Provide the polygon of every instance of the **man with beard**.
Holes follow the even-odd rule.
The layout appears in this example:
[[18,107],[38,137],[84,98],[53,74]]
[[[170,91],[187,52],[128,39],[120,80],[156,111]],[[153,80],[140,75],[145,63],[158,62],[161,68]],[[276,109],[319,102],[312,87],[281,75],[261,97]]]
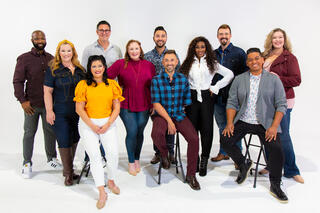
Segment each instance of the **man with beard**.
[[[153,39],[156,45],[154,49],[148,52],[144,55],[144,58],[154,64],[154,65],[156,69],[156,73],[157,75],[163,72],[164,72],[165,69],[162,63],[163,58],[168,49],[166,48],[167,34],[167,33],[163,26],[159,26],[155,28],[154,32]],[[169,158],[172,163],[174,163],[174,135],[169,135],[169,133],[166,137],[167,145],[169,152]],[[155,154],[150,163],[153,164],[160,162],[160,152],[157,147],[154,145],[153,146],[155,153]],[[180,65],[180,61],[178,56],[177,55],[178,61],[178,63],[175,69],[176,72],[179,69]]]
[[41,116],[47,160],[47,165],[55,169],[62,169],[61,164],[57,161],[56,144],[56,140],[55,135],[50,125],[46,121],[46,114],[43,97],[43,84],[45,72],[48,66],[48,62],[53,59],[53,56],[45,51],[46,41],[45,35],[41,30],[37,30],[32,33],[31,41],[32,41],[34,47],[28,52],[18,56],[13,79],[14,91],[15,96],[21,104],[24,111],[25,118],[24,123],[23,150],[23,155],[24,159],[23,163],[22,176],[25,178],[31,178],[32,168],[32,163],[31,159],[33,154],[34,137],[38,126],[39,116]]
[[[233,45],[230,40],[231,38],[231,29],[229,25],[223,23],[218,29],[217,33],[217,37],[220,43],[221,44],[219,48],[215,50],[216,55],[219,63],[224,66],[233,71],[235,77],[240,74],[248,70],[248,68],[246,65],[246,54],[243,49],[240,48]],[[231,82],[229,85],[220,90],[214,106],[214,114],[216,122],[218,126],[220,135],[226,126],[227,122],[226,113],[226,105]],[[228,160],[229,157],[220,145],[220,149],[218,155],[215,157],[211,158],[211,161],[217,162],[223,160]],[[212,86],[223,77],[219,75],[215,75],[212,81]],[[242,150],[241,144],[241,140],[237,142],[237,146]],[[238,168],[236,164],[235,163],[235,167]]]
[[151,136],[154,143],[160,151],[160,153],[162,160],[162,165],[164,169],[170,169],[170,161],[168,158],[168,150],[166,140],[166,134],[173,135],[178,131],[183,135],[188,144],[187,153],[187,171],[186,180],[187,182],[193,190],[200,190],[200,186],[195,176],[197,164],[197,160],[199,148],[199,139],[197,133],[190,120],[186,116],[184,107],[191,104],[191,94],[188,80],[182,73],[174,72],[178,62],[175,50],[168,50],[163,57],[163,63],[165,70],[161,73],[152,79],[151,92],[151,97],[155,113],[153,116],[153,124]]

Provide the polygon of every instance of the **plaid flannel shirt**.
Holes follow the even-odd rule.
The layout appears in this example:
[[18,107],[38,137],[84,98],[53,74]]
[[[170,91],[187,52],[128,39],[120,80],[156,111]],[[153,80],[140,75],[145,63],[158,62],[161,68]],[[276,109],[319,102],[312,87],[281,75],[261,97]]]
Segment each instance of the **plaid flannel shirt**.
[[183,74],[175,72],[173,76],[172,82],[170,82],[170,78],[166,72],[163,72],[156,76],[152,80],[151,91],[151,95],[152,103],[160,103],[164,108],[171,118],[173,118],[177,121],[182,121],[186,115],[184,111],[185,106],[191,104],[191,97],[189,85],[187,78]]

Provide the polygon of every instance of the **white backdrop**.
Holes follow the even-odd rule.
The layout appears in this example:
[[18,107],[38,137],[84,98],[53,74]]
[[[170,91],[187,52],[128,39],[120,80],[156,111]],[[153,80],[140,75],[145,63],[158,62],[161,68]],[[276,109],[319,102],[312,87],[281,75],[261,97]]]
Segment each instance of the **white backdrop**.
[[299,61],[302,75],[302,85],[296,89],[296,105],[292,114],[292,134],[297,148],[310,142],[310,151],[315,150],[311,148],[311,140],[316,141],[317,122],[320,116],[316,109],[319,103],[318,87],[319,71],[319,45],[320,31],[318,23],[320,19],[320,4],[318,0],[296,1],[289,0],[283,1],[273,0],[267,1],[233,0],[225,1],[201,0],[197,1],[171,0],[153,1],[149,0],[133,1],[128,0],[108,1],[97,0],[85,1],[67,1],[63,0],[49,1],[34,0],[24,1],[11,0],[3,3],[0,10],[2,50],[0,68],[3,80],[0,86],[2,104],[0,106],[1,119],[0,128],[2,138],[0,144],[5,145],[7,151],[12,152],[21,151],[20,143],[22,135],[23,114],[20,105],[14,97],[13,92],[12,79],[17,56],[29,50],[32,46],[30,39],[32,30],[41,29],[47,34],[47,51],[54,54],[57,43],[64,39],[68,39],[74,43],[80,57],[85,46],[92,43],[97,37],[95,31],[97,22],[104,19],[110,22],[112,27],[111,41],[119,46],[123,52],[127,41],[133,38],[141,41],[145,52],[153,48],[154,44],[152,38],[154,28],[159,25],[163,25],[168,33],[167,47],[176,49],[181,59],[184,60],[189,42],[196,36],[202,35],[208,38],[215,49],[219,45],[216,35],[217,27],[225,22],[232,27],[232,43],[245,49],[255,46],[262,48],[266,36],[273,28],[280,27],[286,31],[293,44],[293,50]]
[[[47,38],[47,51],[54,54],[57,43],[66,38],[74,43],[80,57],[84,48],[97,39],[95,31],[97,22],[104,19],[110,22],[112,27],[111,41],[119,46],[123,52],[126,42],[130,39],[136,39],[141,41],[145,53],[155,47],[152,38],[154,28],[159,25],[163,25],[167,31],[168,37],[167,47],[177,50],[181,60],[184,60],[189,42],[196,36],[203,35],[209,39],[214,48],[220,46],[216,37],[216,31],[219,25],[226,23],[232,27],[232,43],[246,50],[254,46],[262,49],[266,36],[273,28],[280,27],[286,31],[293,45],[293,52],[297,57],[300,65],[302,77],[302,84],[296,90],[296,103],[292,116],[291,132],[296,153],[301,172],[305,175],[307,184],[318,180],[319,144],[318,132],[319,110],[319,84],[320,74],[319,70],[320,6],[320,0],[307,0],[303,1],[293,0],[271,0],[267,1],[247,0],[230,0],[226,1],[208,0],[189,1],[185,0],[135,0],[119,0],[115,1],[101,0],[79,1],[57,0],[53,1],[37,0],[11,0],[2,2],[0,9],[1,45],[1,60],[0,67],[2,82],[0,86],[1,101],[0,108],[0,148],[0,170],[3,170],[2,177],[14,178],[0,197],[0,202],[5,196],[9,199],[13,198],[6,206],[8,207],[15,203],[14,194],[11,187],[18,182],[24,187],[29,187],[19,178],[22,159],[23,112],[13,93],[12,79],[17,56],[30,50],[32,44],[30,40],[32,31],[39,29],[45,31]],[[301,201],[307,193],[314,191],[309,198],[311,204],[306,206],[317,205],[315,200],[318,195],[313,185],[305,185],[305,188],[294,187],[290,188],[291,195],[298,196],[291,209],[302,208]],[[151,158],[153,152],[151,147],[150,128],[150,122],[145,133],[146,140],[142,153],[145,166]],[[38,133],[34,152],[43,162],[45,158],[41,132]],[[120,140],[122,144],[122,167],[126,168],[126,156],[124,146],[124,129],[121,125]],[[201,183],[208,187],[212,186],[211,179],[201,179]],[[28,195],[27,191],[19,196],[20,202]],[[215,144],[213,152],[217,152],[217,136],[213,139]],[[142,197],[144,192],[140,190],[133,190],[132,194],[139,193]],[[1,191],[3,185],[7,180],[1,179],[0,186]],[[163,193],[159,188],[151,193]],[[60,179],[51,181],[55,183],[62,183]],[[40,176],[40,183],[34,180],[33,184],[42,184]],[[58,190],[66,190],[63,186]],[[300,190],[293,194],[292,190]],[[47,179],[55,177],[48,175]],[[148,192],[142,200],[147,198]],[[42,203],[49,204],[49,200]],[[80,195],[87,193],[76,193]],[[193,203],[191,201],[187,208]],[[227,177],[223,175],[223,180]]]

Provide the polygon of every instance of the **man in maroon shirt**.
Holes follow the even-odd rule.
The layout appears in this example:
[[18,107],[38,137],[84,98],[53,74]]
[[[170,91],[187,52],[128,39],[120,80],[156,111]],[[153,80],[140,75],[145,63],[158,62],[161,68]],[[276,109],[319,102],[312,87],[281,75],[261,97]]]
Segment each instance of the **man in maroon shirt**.
[[43,97],[43,84],[45,72],[48,66],[48,62],[54,57],[50,54],[44,51],[46,44],[46,39],[45,34],[41,31],[37,30],[32,33],[31,41],[32,41],[34,47],[28,52],[23,54],[18,57],[13,79],[14,91],[15,96],[21,104],[24,111],[25,118],[24,123],[23,152],[24,161],[23,163],[22,176],[25,178],[31,178],[32,168],[32,162],[31,160],[33,152],[34,137],[38,126],[39,116],[41,116],[45,145],[45,149],[47,157],[47,164],[52,168],[61,169],[61,164],[57,161],[56,144],[56,140],[55,135],[51,127],[46,121],[46,114]]

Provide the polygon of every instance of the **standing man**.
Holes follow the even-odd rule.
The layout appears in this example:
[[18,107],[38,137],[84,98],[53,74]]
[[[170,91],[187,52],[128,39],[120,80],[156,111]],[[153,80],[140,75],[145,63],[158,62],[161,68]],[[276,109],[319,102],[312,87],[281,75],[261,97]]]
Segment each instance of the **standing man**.
[[[156,71],[156,75],[160,74],[160,73],[164,72],[165,69],[162,63],[164,55],[167,51],[168,50],[165,45],[166,45],[167,37],[167,33],[163,26],[159,26],[155,28],[154,32],[153,39],[155,43],[155,48],[144,55],[144,58],[154,64]],[[169,150],[169,159],[171,163],[174,163],[174,135],[171,135],[167,134],[166,138],[168,150]],[[154,143],[153,148],[154,148],[155,154],[150,163],[153,164],[160,162],[160,152],[158,148],[157,148]],[[178,56],[177,55],[178,61],[178,63],[175,69],[176,72],[179,69],[180,65],[180,61]]]
[[229,96],[226,109],[227,113],[227,124],[220,138],[220,143],[226,152],[239,167],[240,170],[236,181],[239,185],[246,180],[248,173],[253,164],[251,160],[246,160],[236,142],[240,140],[248,133],[258,135],[259,139],[269,154],[269,158],[267,165],[270,171],[269,179],[271,184],[270,189],[270,193],[281,202],[289,202],[287,197],[280,187],[284,158],[281,144],[279,134],[281,132],[280,123],[283,116],[286,112],[287,102],[283,85],[279,77],[266,71],[262,68],[264,60],[260,51],[258,48],[250,48],[247,52],[247,64],[250,70],[240,75],[235,78],[230,89]]
[[23,150],[23,155],[24,159],[23,163],[22,176],[25,178],[31,178],[32,168],[32,161],[31,161],[33,153],[34,139],[38,126],[39,116],[41,116],[45,144],[45,148],[47,159],[47,165],[55,169],[62,169],[61,164],[57,161],[56,144],[56,140],[55,135],[50,125],[46,121],[46,114],[43,97],[43,85],[45,72],[48,66],[48,62],[53,59],[53,56],[45,51],[46,41],[45,35],[41,30],[37,30],[32,33],[31,43],[32,42],[34,47],[28,52],[18,56],[13,79],[14,91],[14,95],[21,104],[21,106],[24,111],[24,118],[25,116],[24,125]]
[[[217,33],[217,37],[220,43],[220,47],[215,50],[219,63],[232,71],[235,77],[240,74],[248,70],[246,63],[246,54],[244,50],[240,48],[233,45],[230,40],[232,35],[231,34],[231,29],[229,25],[223,23],[218,29]],[[219,129],[220,137],[227,123],[226,112],[226,105],[228,97],[230,86],[232,82],[229,85],[220,90],[214,107],[214,114],[217,125]],[[224,151],[220,143],[220,149],[218,155],[215,157],[211,158],[211,161],[217,162],[223,160],[228,160],[229,156]],[[223,77],[220,75],[215,75],[212,82],[213,85]],[[241,140],[237,142],[237,146],[242,150],[241,144]],[[234,166],[237,168],[237,165]]]
[[163,60],[163,64],[165,68],[165,71],[154,77],[152,81],[151,90],[151,99],[156,113],[153,116],[153,126],[151,136],[154,143],[160,151],[164,170],[170,168],[170,161],[168,158],[168,150],[166,140],[166,134],[173,135],[178,131],[183,135],[188,144],[187,155],[187,173],[186,180],[192,189],[196,190],[200,190],[200,186],[195,176],[197,164],[197,160],[199,148],[199,139],[197,133],[190,120],[186,116],[184,107],[191,104],[191,95],[188,80],[182,73],[175,72],[175,69],[178,63],[178,59],[174,50],[168,50],[164,55]]
[[109,67],[117,60],[122,58],[122,54],[120,48],[114,44],[110,43],[109,39],[111,34],[111,26],[107,21],[103,20],[97,24],[96,32],[98,36],[98,40],[93,43],[85,48],[82,57],[82,65],[86,70],[87,68],[88,58],[93,55],[103,55],[106,60],[107,66],[108,67]]
[[[86,70],[87,68],[88,58],[93,55],[103,55],[106,61],[107,67],[109,67],[117,60],[122,58],[122,54],[120,48],[114,44],[110,43],[109,39],[111,34],[111,26],[107,21],[103,20],[98,23],[96,28],[96,32],[98,36],[98,40],[84,49],[82,57],[82,65]],[[102,156],[102,160],[104,167],[106,166],[106,162],[104,149],[103,149],[102,145],[100,145],[100,149]],[[87,153],[85,153],[85,161],[84,163],[89,160]]]

